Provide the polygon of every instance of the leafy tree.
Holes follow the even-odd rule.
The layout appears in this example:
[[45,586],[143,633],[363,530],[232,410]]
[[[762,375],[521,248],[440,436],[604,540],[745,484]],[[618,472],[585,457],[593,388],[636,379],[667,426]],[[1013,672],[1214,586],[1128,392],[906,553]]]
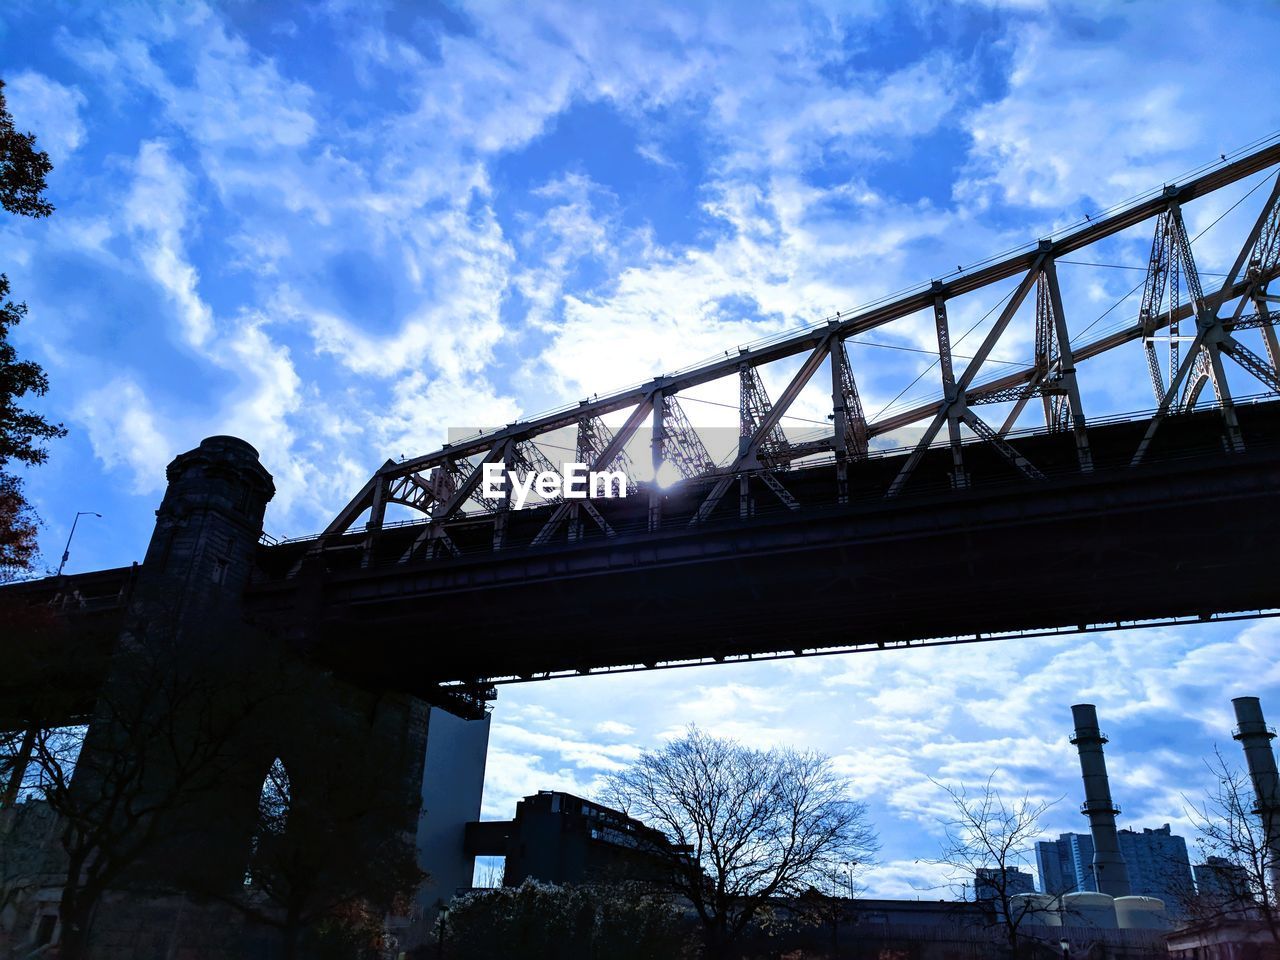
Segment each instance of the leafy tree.
[[829,758],[816,752],[785,749],[756,750],[731,740],[711,737],[692,725],[684,736],[642,756],[633,766],[609,778],[605,799],[645,823],[666,833],[674,844],[657,854],[665,858],[672,890],[689,900],[701,921],[712,951],[723,956],[750,926],[787,900],[799,901],[813,886],[835,891],[846,885],[848,863],[868,863],[879,845],[863,804],[850,799],[848,783],[833,772]]
[[11,213],[38,218],[50,216],[54,209],[43,195],[46,185],[46,176],[53,169],[47,153],[35,149],[35,134],[18,132],[7,108],[3,92],[4,82],[0,79],[0,206]]
[[38,552],[37,535],[38,522],[32,509],[23,496],[20,481],[16,477],[0,472],[0,583],[12,579],[21,571],[29,570]]
[[[26,396],[44,396],[49,384],[42,367],[30,360],[20,360],[8,337],[27,312],[26,304],[9,300],[10,286],[7,276],[0,272],[0,583],[30,568],[36,554],[36,526],[34,514],[23,495],[21,481],[4,471],[9,459],[32,465],[44,462],[48,455],[43,442],[66,435],[65,428],[19,406],[19,401]],[[18,132],[7,108],[3,93],[4,82],[0,79],[0,207],[13,214],[37,218],[48,217],[55,209],[44,196],[47,175],[53,167],[46,152],[35,150],[35,134]]]
[[1019,957],[1027,938],[1025,927],[1043,921],[1045,910],[1018,896],[1013,870],[1029,863],[1030,846],[1042,832],[1041,819],[1057,801],[1036,801],[1026,794],[1012,802],[1005,800],[993,786],[994,771],[979,791],[971,793],[963,786],[939,784],[952,801],[953,815],[944,822],[943,848],[940,857],[925,862],[948,868],[948,883],[956,886],[973,884],[976,895],[979,882],[982,887],[981,899],[989,903],[988,923],[1002,932],[1011,957]]
[[16,351],[8,339],[10,332],[27,314],[27,305],[6,300],[10,289],[8,278],[0,273],[0,466],[12,459],[31,465],[43,463],[48,457],[42,442],[64,436],[67,430],[60,424],[50,424],[44,417],[21,408],[17,401],[25,396],[43,396],[48,390],[48,378],[36,362],[18,359]]

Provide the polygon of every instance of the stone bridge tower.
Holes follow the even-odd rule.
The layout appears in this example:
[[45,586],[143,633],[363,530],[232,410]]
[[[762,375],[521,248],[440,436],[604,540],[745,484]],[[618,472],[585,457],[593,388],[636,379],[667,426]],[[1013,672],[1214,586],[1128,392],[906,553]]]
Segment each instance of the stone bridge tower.
[[[252,942],[278,936],[279,922],[295,915],[304,918],[345,882],[372,884],[395,870],[413,874],[413,836],[417,832],[429,708],[423,700],[348,683],[313,663],[288,639],[247,621],[243,599],[252,574],[266,506],[274,493],[274,482],[251,445],[234,437],[215,436],[173,459],[151,542],[137,575],[119,641],[82,754],[74,787],[86,805],[123,792],[137,806],[155,808],[156,822],[120,823],[121,837],[156,834],[126,868],[112,890],[113,910],[98,910],[90,935],[95,957],[142,956],[155,951],[139,940],[143,925],[166,931],[169,949],[199,948],[202,956],[241,956],[253,951]],[[224,905],[256,888],[258,911],[276,924],[249,925]],[[133,751],[146,772],[132,780],[120,770],[119,758]],[[223,949],[210,949],[209,930],[225,927]],[[156,918],[167,896],[168,919]]]
[[259,461],[257,450],[244,441],[228,435],[205,438],[197,448],[177,456],[167,468],[168,484],[139,576],[129,629],[151,629],[159,620],[179,631],[188,626],[205,623],[211,617],[221,620],[239,620],[242,595],[250,576],[254,553],[261,534],[265,510],[275,491],[273,479]]

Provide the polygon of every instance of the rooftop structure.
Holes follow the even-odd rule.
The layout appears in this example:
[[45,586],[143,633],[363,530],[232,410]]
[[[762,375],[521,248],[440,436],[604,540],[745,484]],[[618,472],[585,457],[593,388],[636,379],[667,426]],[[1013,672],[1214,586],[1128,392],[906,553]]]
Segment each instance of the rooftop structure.
[[466,850],[470,856],[505,856],[504,885],[517,885],[529,878],[552,883],[578,883],[596,880],[651,879],[664,872],[664,855],[671,847],[665,835],[618,811],[570,794],[557,791],[541,791],[518,802],[514,820],[473,822],[466,826]]

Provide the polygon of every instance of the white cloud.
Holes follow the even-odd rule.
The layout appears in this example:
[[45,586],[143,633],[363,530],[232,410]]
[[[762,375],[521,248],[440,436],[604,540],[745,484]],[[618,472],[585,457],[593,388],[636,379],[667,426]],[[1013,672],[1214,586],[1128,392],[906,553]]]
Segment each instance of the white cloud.
[[[1264,26],[1252,10],[1225,19],[1208,6],[1185,5],[1177,8],[1178,28],[1164,33],[1165,43],[1144,46],[1141,57],[1133,54],[1155,23],[1171,14],[1166,5],[1142,2],[1108,11],[1105,40],[1098,36],[1099,26],[1067,9],[1034,21],[1018,21],[1007,38],[1014,51],[1006,95],[972,112],[965,122],[973,141],[969,176],[957,186],[958,195],[969,203],[1004,202],[1063,210],[1072,220],[1086,212],[1097,212],[1096,203],[1113,203],[1177,177],[1213,156],[1253,140],[1263,130],[1251,116],[1224,108],[1219,96],[1228,97],[1239,73],[1229,59],[1201,56],[1204,36],[1213,35],[1223,50],[1247,46]],[[1266,73],[1252,76],[1253,96],[1264,99],[1280,90],[1280,81]]]
[[80,112],[87,104],[87,99],[77,86],[68,86],[35,71],[21,71],[5,79],[4,97],[17,129],[22,133],[33,132],[37,133],[36,148],[48,151],[56,169],[80,147],[85,138],[86,128]]
[[311,306],[299,291],[283,286],[275,298],[275,305],[307,328],[319,348],[356,374],[385,378],[421,367],[427,361],[443,376],[457,380],[486,366],[505,331],[499,320],[500,305],[506,286],[511,253],[493,217],[471,218],[462,209],[441,210],[407,225],[404,254],[412,270],[425,278],[413,308],[389,335],[367,333],[370,316],[345,317],[332,310]]
[[[62,43],[73,55],[110,77],[116,84],[137,83],[160,100],[168,117],[208,148],[229,146],[262,153],[308,144],[317,127],[310,110],[313,93],[306,85],[282,77],[274,61],[254,52],[242,38],[230,32],[224,19],[203,3],[197,3],[164,11],[122,8],[104,15],[102,25],[115,41],[64,34]],[[184,46],[189,53],[189,86],[174,82],[157,56],[162,47],[173,44]]]
[[213,332],[213,315],[197,291],[200,275],[188,260],[180,237],[186,226],[189,190],[187,173],[173,160],[169,147],[159,140],[142,143],[134,164],[134,179],[124,206],[124,221],[141,239],[139,253],[148,272],[170,297],[179,312],[179,325],[184,339],[191,347],[200,348],[206,344]]
[[635,733],[635,729],[630,725],[613,720],[605,720],[596,724],[594,728],[597,733],[608,735],[623,736],[629,736]]
[[76,419],[85,425],[94,454],[109,468],[125,467],[132,472],[132,492],[141,495],[152,494],[164,489],[163,471],[156,469],[156,464],[167,464],[176,451],[172,441],[164,435],[159,424],[165,422],[158,414],[140,386],[130,377],[119,377],[83,395],[75,411]]
[[[124,220],[137,241],[136,253],[145,271],[175,306],[181,342],[212,368],[233,373],[239,385],[212,415],[184,417],[188,430],[194,426],[207,434],[229,432],[244,438],[260,450],[281,453],[292,448],[295,433],[287,421],[299,404],[300,383],[287,347],[273,341],[267,331],[270,319],[262,313],[246,313],[220,323],[199,291],[200,275],[191,263],[184,238],[191,212],[189,175],[173,157],[167,144],[152,141],[143,143],[134,165],[134,178],[124,202]],[[280,456],[274,465],[280,509],[288,513],[294,498],[305,490],[310,470],[297,460]],[[138,403],[136,386],[125,402],[137,408],[125,418],[133,432],[146,435],[155,419],[146,408]],[[102,429],[95,419],[101,415],[98,403],[80,408],[92,431]],[[122,459],[104,444],[99,454],[110,467]]]
[[892,861],[871,866],[855,873],[855,883],[865,888],[870,896],[882,898],[939,900],[956,898],[960,891],[952,889],[951,874],[947,867],[909,859]]

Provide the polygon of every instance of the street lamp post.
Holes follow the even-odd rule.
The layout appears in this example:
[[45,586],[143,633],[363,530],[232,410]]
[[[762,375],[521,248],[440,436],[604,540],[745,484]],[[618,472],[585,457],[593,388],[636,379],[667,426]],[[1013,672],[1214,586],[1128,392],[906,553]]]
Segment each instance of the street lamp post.
[[101,518],[101,514],[91,511],[80,511],[76,513],[57,572],[58,577],[62,575],[64,567],[69,557],[69,548],[77,526],[79,517],[89,515]]
[[439,900],[440,904],[437,917],[437,957],[441,959],[444,955],[444,944],[446,933],[446,928],[449,912],[448,905]]

